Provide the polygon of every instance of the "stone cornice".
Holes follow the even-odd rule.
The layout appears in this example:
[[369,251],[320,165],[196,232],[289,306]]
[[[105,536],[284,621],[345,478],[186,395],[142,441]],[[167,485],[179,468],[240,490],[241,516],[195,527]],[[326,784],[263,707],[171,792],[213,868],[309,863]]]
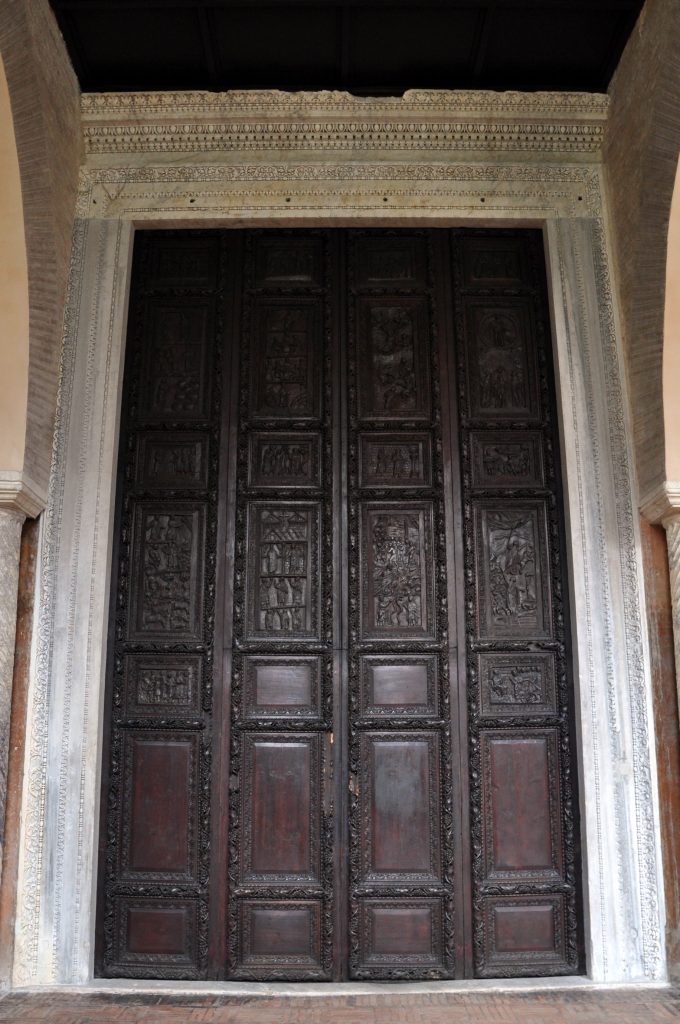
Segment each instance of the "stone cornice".
[[644,495],[640,503],[640,512],[649,522],[663,524],[671,519],[680,516],[680,481],[663,481]]
[[16,471],[5,471],[0,473],[0,511],[9,511],[24,517],[35,518],[43,511],[47,503],[47,494],[23,473]]
[[337,155],[368,150],[501,153],[576,154],[590,158],[599,154],[605,131],[608,101],[607,95],[580,93],[530,93],[479,91],[409,91],[400,98],[362,98],[339,92],[286,93],[274,91],[106,94],[83,94],[82,111],[85,152],[89,156],[135,154],[168,154],[270,151],[325,152]]

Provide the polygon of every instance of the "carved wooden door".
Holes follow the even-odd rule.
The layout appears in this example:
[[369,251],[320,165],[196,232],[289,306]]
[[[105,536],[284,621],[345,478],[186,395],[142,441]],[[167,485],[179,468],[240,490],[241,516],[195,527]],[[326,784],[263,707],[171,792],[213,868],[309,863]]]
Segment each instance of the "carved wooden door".
[[352,978],[374,980],[574,973],[579,967],[570,691],[566,641],[560,491],[540,238],[535,232],[318,231],[145,233],[137,244],[123,420],[102,839],[98,965],[109,976],[315,980]]

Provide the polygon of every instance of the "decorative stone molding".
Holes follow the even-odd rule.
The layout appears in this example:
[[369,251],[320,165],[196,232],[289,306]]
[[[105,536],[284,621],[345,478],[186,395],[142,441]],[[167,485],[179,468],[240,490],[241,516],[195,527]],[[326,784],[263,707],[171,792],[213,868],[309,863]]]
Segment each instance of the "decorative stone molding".
[[0,508],[0,565],[2,569],[0,576],[0,877],[2,870],[5,812],[7,788],[7,767],[9,751],[9,731],[14,661],[16,620],[21,532],[24,516],[17,508]]
[[13,509],[23,517],[36,518],[47,505],[47,493],[24,474],[17,471],[0,472],[0,511],[4,509],[9,510]]
[[83,135],[86,155],[217,153],[269,151],[311,153],[353,154],[370,151],[429,151],[560,154],[596,157],[604,139],[608,99],[606,95],[579,93],[538,93],[410,90],[400,99],[358,98],[342,92],[290,93],[271,91],[198,92],[192,93],[89,94],[82,97]]

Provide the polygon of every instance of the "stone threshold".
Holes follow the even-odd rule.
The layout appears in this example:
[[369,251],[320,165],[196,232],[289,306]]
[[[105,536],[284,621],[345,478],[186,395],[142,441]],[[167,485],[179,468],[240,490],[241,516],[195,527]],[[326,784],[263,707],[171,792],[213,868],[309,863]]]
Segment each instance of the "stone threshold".
[[128,979],[96,979],[80,985],[60,985],[19,987],[11,990],[13,994],[32,994],[44,996],[52,994],[79,996],[159,997],[171,999],[193,997],[232,999],[310,998],[317,999],[368,995],[372,997],[444,994],[456,995],[571,992],[610,992],[666,990],[672,986],[668,981],[597,982],[582,976],[560,978],[472,979],[438,982],[351,982],[333,983],[277,982],[193,982]]

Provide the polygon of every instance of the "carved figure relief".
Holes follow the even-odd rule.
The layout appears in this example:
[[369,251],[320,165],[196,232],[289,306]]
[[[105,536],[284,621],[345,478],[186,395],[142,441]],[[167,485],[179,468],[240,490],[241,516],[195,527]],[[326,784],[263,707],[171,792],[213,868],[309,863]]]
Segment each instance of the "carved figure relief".
[[376,413],[406,413],[414,411],[417,405],[415,346],[415,328],[413,314],[408,309],[401,307],[374,306],[371,310],[371,324],[370,328],[372,369],[372,406]]
[[155,326],[148,364],[149,412],[155,418],[162,416],[175,419],[199,417],[205,414],[204,369],[207,322],[207,307],[161,307],[156,311]]
[[429,435],[390,434],[360,435],[360,487],[389,486],[409,487],[428,486],[431,481],[431,447]]
[[207,440],[205,436],[195,435],[180,439],[176,435],[169,438],[162,435],[142,435],[139,443],[140,448],[137,466],[138,481],[142,486],[157,487],[198,488],[207,486]]
[[487,410],[515,408],[524,408],[527,403],[523,344],[516,319],[506,314],[491,312],[481,319],[478,336],[480,403]]
[[537,594],[536,590],[537,558],[533,519],[512,513],[488,512],[487,519],[489,562],[489,582],[493,622],[505,624],[535,621],[537,616]]
[[138,681],[137,701],[141,704],[171,705],[176,704],[180,705],[192,703],[192,678],[190,670],[156,670],[152,669],[140,674]]
[[202,664],[200,655],[180,655],[163,653],[127,655],[126,660],[126,707],[132,716],[152,717],[169,709],[173,712],[195,712],[199,711]]
[[198,588],[192,574],[197,544],[198,512],[169,512],[145,512],[138,527],[141,532],[137,547],[141,547],[138,588],[136,626],[141,633],[192,634],[197,627],[195,597]]
[[428,631],[430,615],[428,591],[429,587],[429,568],[427,552],[430,546],[426,531],[430,529],[424,509],[418,508],[408,512],[395,507],[385,511],[365,510],[364,533],[363,570],[366,574],[367,594],[365,629],[381,634],[388,630],[390,636],[401,631],[407,635]]
[[254,365],[253,390],[256,400],[253,412],[257,415],[284,418],[304,417],[314,415],[317,409],[318,397],[315,393],[316,354],[313,350],[314,340],[313,331],[314,307],[309,305],[267,304],[260,309],[260,335],[259,342],[261,357]]
[[480,710],[483,715],[500,716],[521,714],[523,710],[532,715],[555,713],[555,680],[554,655],[550,653],[490,653],[479,654],[480,698]]
[[473,487],[539,487],[544,485],[544,472],[542,446],[540,433],[536,431],[514,432],[514,436],[502,431],[474,431],[470,434]]
[[261,433],[251,434],[249,468],[251,486],[262,487],[307,487],[320,485],[319,473],[320,465],[318,435]]
[[311,571],[312,512],[308,509],[300,509],[288,506],[257,507],[256,546],[252,549],[249,567],[250,584],[253,589],[251,601],[253,631],[274,636],[309,631],[312,622]]

